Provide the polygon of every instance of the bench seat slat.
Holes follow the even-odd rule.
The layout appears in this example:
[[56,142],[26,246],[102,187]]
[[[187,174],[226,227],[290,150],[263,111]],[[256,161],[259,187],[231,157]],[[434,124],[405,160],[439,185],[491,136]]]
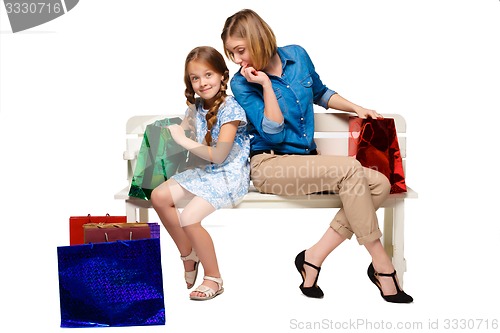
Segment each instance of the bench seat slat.
[[[251,188],[249,192],[237,206],[237,208],[341,208],[341,203],[339,195],[335,194],[315,194],[299,196],[282,196],[271,194],[263,194]],[[133,203],[139,207],[148,208],[153,208],[150,201],[134,198],[128,196],[129,187],[126,187],[119,192],[115,194],[115,199],[122,200],[127,200]],[[382,205],[382,207],[390,207],[392,204],[391,199],[398,200],[409,198],[417,198],[418,194],[409,187],[407,193],[400,193],[390,194],[388,199]],[[181,204],[179,208],[184,208]]]

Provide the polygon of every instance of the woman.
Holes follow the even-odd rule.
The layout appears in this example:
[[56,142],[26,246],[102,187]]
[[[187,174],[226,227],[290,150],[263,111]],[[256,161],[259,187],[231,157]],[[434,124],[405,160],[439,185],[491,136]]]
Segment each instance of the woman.
[[[332,220],[330,226],[316,244],[298,254],[294,262],[302,278],[300,289],[305,296],[321,299],[324,295],[317,283],[321,265],[328,255],[339,245],[354,234],[360,244],[365,246],[372,258],[368,271],[369,278],[378,288],[383,298],[388,302],[409,303],[414,299],[401,290],[398,284],[394,267],[380,240],[381,234],[375,212],[389,194],[390,184],[387,178],[381,173],[361,166],[356,159],[348,157],[319,155],[314,141],[314,117],[313,104],[348,112],[354,112],[360,117],[382,118],[376,111],[364,108],[345,99],[322,83],[307,52],[297,44],[278,48],[274,33],[267,23],[254,11],[245,8],[226,19],[221,37],[226,55],[242,69],[231,79],[231,89],[236,99],[246,112],[251,143],[251,178],[255,187],[261,192],[282,195],[301,195],[324,191],[334,191],[339,193],[343,206]],[[296,170],[301,170],[301,178],[296,177]],[[305,175],[303,170],[309,170]]]

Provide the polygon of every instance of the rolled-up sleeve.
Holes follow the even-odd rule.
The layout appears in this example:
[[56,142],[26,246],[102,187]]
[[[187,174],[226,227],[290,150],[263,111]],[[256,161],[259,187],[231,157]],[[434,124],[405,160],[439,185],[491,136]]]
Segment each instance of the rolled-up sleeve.
[[322,107],[326,109],[328,109],[328,102],[333,95],[337,93],[336,92],[330,89],[326,89],[328,90],[322,95],[317,104]]
[[268,119],[265,115],[262,121],[262,127],[264,132],[268,134],[277,134],[282,132],[284,128],[284,122],[279,123]]

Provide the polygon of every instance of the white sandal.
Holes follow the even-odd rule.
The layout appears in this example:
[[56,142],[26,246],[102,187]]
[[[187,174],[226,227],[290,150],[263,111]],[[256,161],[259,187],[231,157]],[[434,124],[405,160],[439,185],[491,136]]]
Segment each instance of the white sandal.
[[204,296],[190,296],[191,301],[192,300],[207,300],[212,299],[217,296],[223,293],[224,291],[222,278],[218,278],[209,276],[204,276],[204,280],[209,280],[217,283],[219,287],[217,291],[216,291],[211,288],[204,285],[200,285],[193,291],[203,293],[206,295]]
[[191,252],[188,256],[182,256],[180,257],[182,261],[190,261],[190,260],[195,262],[194,269],[193,271],[185,272],[185,279],[186,283],[190,285],[186,288],[191,289],[194,285],[195,283],[197,278],[199,265],[199,261],[200,261],[195,252],[193,248]]

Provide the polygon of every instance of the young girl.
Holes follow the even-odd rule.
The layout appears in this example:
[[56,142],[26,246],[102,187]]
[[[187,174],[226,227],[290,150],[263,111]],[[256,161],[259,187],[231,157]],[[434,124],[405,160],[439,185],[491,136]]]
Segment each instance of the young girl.
[[[267,23],[255,12],[247,9],[239,11],[227,19],[221,35],[226,55],[242,68],[231,80],[232,93],[247,113],[251,138],[251,175],[254,186],[261,192],[282,195],[302,195],[320,191],[334,191],[339,193],[343,206],[332,220],[330,226],[316,244],[296,256],[295,265],[302,278],[300,289],[307,297],[322,298],[324,294],[317,283],[322,263],[331,252],[346,239],[356,235],[358,242],[366,247],[372,260],[367,272],[370,279],[378,288],[383,298],[388,302],[403,303],[413,302],[413,298],[400,289],[392,263],[380,241],[381,233],[377,222],[376,210],[389,194],[390,183],[383,174],[361,166],[359,162],[353,158],[341,156],[326,156],[318,154],[314,140],[314,117],[313,104],[349,112],[354,112],[360,117],[381,117],[376,111],[364,108],[345,99],[325,86],[316,72],[313,64],[306,51],[296,44],[278,48],[274,33]],[[300,177],[295,177],[294,168],[310,171]]]
[[[185,95],[189,106],[182,124],[169,126],[172,137],[177,143],[207,163],[177,174],[156,188],[151,195],[152,204],[158,215],[180,252],[185,270],[185,278],[188,289],[192,288],[196,280],[199,262],[203,265],[205,275],[203,283],[190,294],[192,300],[207,300],[215,297],[224,291],[213,242],[211,236],[200,224],[203,219],[217,209],[236,205],[241,198],[247,193],[249,185],[249,138],[246,132],[246,117],[244,111],[232,96],[228,96],[226,92],[229,75],[223,56],[212,47],[204,46],[193,49],[188,55],[185,62]],[[195,132],[196,140],[186,137],[185,131],[191,129]],[[180,213],[176,205],[182,201],[189,201]]]

